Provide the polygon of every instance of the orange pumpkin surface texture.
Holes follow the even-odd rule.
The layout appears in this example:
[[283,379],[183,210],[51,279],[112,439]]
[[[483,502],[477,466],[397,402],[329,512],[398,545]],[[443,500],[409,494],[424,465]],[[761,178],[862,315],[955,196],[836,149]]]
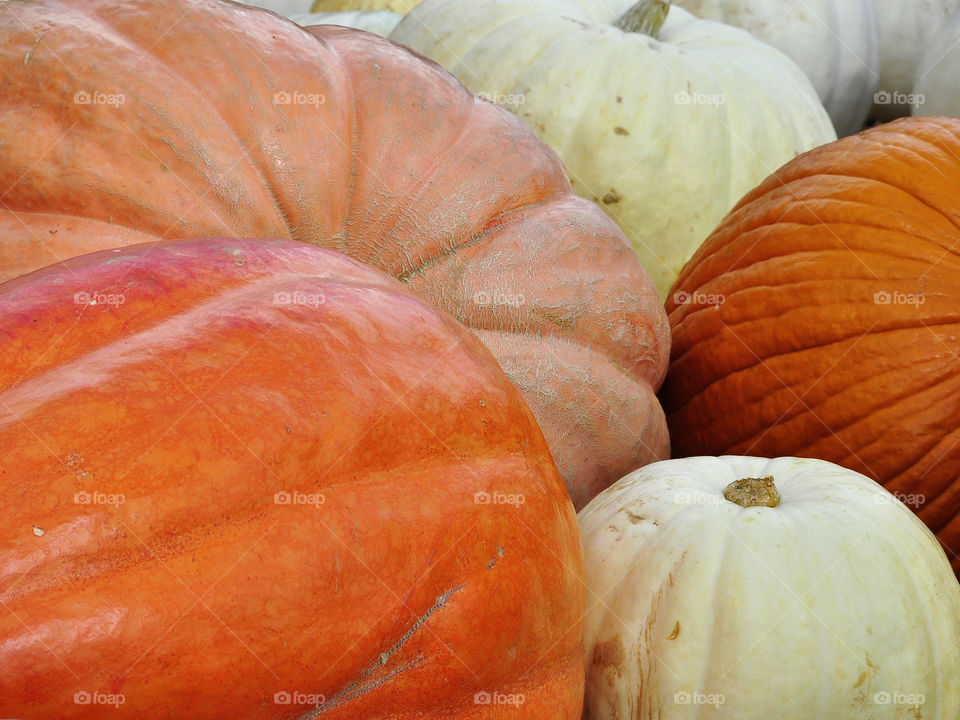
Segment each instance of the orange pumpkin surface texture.
[[815,149],[784,166],[741,200],[685,267],[666,302],[674,337],[670,371],[662,393],[676,455],[729,454],[818,457],[873,477],[913,509],[939,537],[956,569],[960,569],[960,248],[960,119],[936,118],[899,120]]
[[0,615],[0,715],[21,718],[252,718],[499,718],[518,705],[475,702],[477,693],[521,703],[524,717],[579,719],[583,688],[583,558],[573,508],[529,409],[485,347],[458,323],[384,274],[335,252],[283,240],[188,240],[139,245],[80,257],[0,284],[0,467],[5,509],[0,538],[3,611]]
[[331,25],[304,29],[261,9],[213,0],[39,0],[0,3],[0,143],[0,278],[8,278],[79,254],[142,241],[211,236],[289,238],[337,250],[387,272],[470,327],[492,351],[536,415],[577,507],[634,467],[669,456],[666,421],[655,394],[666,372],[670,344],[667,318],[651,282],[620,230],[597,207],[574,196],[559,158],[513,115],[474,96],[438,66],[384,39]]

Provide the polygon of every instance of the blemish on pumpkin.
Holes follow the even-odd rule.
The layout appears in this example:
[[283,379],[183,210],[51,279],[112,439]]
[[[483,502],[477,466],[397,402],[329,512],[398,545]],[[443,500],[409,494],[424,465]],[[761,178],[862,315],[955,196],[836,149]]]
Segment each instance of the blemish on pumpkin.
[[618,203],[621,199],[621,195],[611,188],[611,190],[603,196],[602,200],[604,204],[611,204]]
[[854,688],[860,687],[866,680],[869,674],[866,670],[861,673],[853,687]]
[[629,135],[629,131],[625,128],[621,126],[617,126],[615,127],[614,128],[614,133],[620,135],[626,136]]
[[33,534],[39,537],[43,536],[45,534],[45,530],[37,526],[33,526],[32,531],[33,529]]
[[622,103],[622,96],[618,96],[620,95],[616,96],[616,102],[618,103]]
[[636,524],[644,521],[646,519],[642,516],[634,513],[629,510],[626,510],[626,514],[631,523]]
[[604,643],[597,644],[594,648],[592,663],[599,667],[620,667],[625,659],[625,654],[623,644],[618,633]]
[[676,621],[673,630],[667,638],[668,640],[672,640],[676,639],[679,635],[680,631],[680,625],[679,621]]

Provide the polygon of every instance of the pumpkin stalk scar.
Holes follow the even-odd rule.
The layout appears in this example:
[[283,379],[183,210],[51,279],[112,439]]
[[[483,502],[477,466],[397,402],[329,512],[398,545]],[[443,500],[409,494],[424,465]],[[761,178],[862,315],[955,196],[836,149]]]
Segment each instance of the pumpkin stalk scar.
[[425,623],[433,613],[445,606],[448,598],[454,593],[464,588],[464,583],[441,594],[432,606],[425,611],[393,646],[381,653],[377,657],[361,674],[358,680],[353,681],[335,695],[328,699],[320,706],[300,716],[297,720],[311,720],[362,695],[375,689],[393,677],[420,664],[424,657],[421,652],[411,660],[377,677],[371,677],[387,665],[390,659]]
[[759,506],[768,507],[776,507],[780,502],[780,496],[776,489],[772,475],[761,478],[742,478],[731,483],[724,489],[724,497],[728,500],[746,508]]

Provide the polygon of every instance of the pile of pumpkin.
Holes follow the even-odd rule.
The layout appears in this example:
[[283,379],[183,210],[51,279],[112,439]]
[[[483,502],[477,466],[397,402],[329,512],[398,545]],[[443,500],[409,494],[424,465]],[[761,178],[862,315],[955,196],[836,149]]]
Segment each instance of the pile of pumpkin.
[[[942,21],[960,1],[820,0],[803,3],[622,0],[429,0],[293,18],[226,0],[12,0],[0,3],[0,448],[6,519],[0,526],[0,715],[13,718],[491,719],[760,718],[960,718],[960,389],[960,120],[947,117],[888,119],[913,112],[950,113],[960,19]],[[307,13],[310,0],[263,1],[279,13]]]

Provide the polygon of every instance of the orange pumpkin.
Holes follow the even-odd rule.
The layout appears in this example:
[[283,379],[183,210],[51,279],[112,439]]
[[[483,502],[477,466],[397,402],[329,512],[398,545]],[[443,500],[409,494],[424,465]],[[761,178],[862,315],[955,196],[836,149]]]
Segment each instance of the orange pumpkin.
[[442,69],[392,42],[326,25],[306,30],[265,11],[224,1],[37,0],[0,4],[0,148],[0,278],[7,278],[86,252],[148,240],[213,236],[290,238],[340,251],[391,274],[475,330],[520,389],[540,423],[577,506],[631,469],[670,454],[666,424],[655,394],[666,372],[670,331],[657,294],[622,233],[595,206],[574,196],[560,161],[516,116],[474,96]]
[[675,339],[670,370],[662,392],[676,455],[750,454],[771,457],[796,455],[830,460],[874,478],[919,513],[947,549],[955,569],[960,569],[960,260],[960,119],[904,119],[816,149],[783,166],[739,203],[685,267],[666,302]]
[[188,240],[134,246],[88,255],[0,284],[0,471],[5,509],[0,545],[4,613],[0,613],[0,713],[7,718],[313,718],[318,704],[324,718],[501,718],[522,709],[524,717],[579,719],[583,689],[583,565],[574,512],[539,429],[521,397],[484,346],[461,325],[386,275],[334,252],[287,241]]

